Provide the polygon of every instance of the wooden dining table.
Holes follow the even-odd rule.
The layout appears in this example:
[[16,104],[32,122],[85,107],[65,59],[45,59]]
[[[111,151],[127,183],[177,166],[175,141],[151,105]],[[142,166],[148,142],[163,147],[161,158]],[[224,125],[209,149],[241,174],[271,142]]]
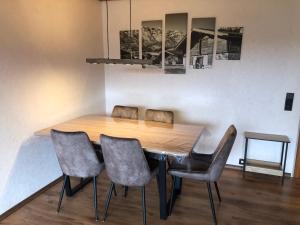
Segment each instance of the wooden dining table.
[[[35,135],[40,136],[50,136],[51,129],[54,129],[62,131],[82,131],[86,132],[92,142],[96,145],[100,145],[100,134],[104,134],[117,137],[136,138],[140,141],[143,148],[150,156],[159,160],[159,188],[160,210],[160,218],[165,220],[168,216],[168,208],[170,203],[167,199],[166,162],[168,156],[187,156],[193,147],[194,144],[203,131],[204,126],[200,125],[186,124],[181,124],[177,123],[171,124],[150,121],[113,118],[109,116],[93,115],[85,115],[35,132]],[[66,194],[71,196],[88,183],[88,180],[83,182],[78,186],[72,188],[69,180],[67,187]],[[175,193],[180,195],[181,189],[181,180],[176,181]]]

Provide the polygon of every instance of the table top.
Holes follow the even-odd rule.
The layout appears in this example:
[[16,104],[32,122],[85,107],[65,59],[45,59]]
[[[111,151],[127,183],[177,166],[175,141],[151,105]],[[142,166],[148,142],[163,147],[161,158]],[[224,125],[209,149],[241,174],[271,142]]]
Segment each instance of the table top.
[[178,124],[168,124],[166,123],[138,120],[123,119],[97,115],[87,115],[74,119],[70,120],[36,132],[35,135],[40,136],[49,136],[51,129],[55,129],[63,131],[83,131],[87,133],[91,141],[98,143],[100,143],[100,134],[104,134],[117,137],[136,138],[140,140],[142,146],[145,150],[150,152],[169,155],[182,156],[188,155],[197,139],[201,134],[205,126],[198,125]]
[[244,132],[245,138],[261,140],[270,141],[281,142],[290,143],[290,141],[288,137],[284,135],[268,134],[262,133],[248,132]]

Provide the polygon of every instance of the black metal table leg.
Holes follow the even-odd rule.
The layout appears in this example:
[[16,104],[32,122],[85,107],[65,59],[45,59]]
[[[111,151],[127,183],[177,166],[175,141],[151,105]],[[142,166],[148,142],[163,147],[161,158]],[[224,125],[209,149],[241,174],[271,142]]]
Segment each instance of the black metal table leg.
[[70,197],[77,193],[79,191],[85,186],[93,180],[93,178],[84,178],[79,184],[72,188],[71,185],[70,178],[71,177],[67,176],[66,183],[66,188],[65,186],[66,194],[69,198]]
[[246,138],[245,141],[245,148],[244,157],[243,172],[243,178],[245,175],[246,168],[247,158],[247,154],[248,142],[248,138]]
[[168,215],[168,207],[167,200],[166,175],[166,155],[161,155],[159,161],[159,189],[160,207],[160,218],[163,219],[167,219]]
[[283,168],[282,182],[281,182],[283,186],[284,182],[285,175],[286,163],[287,157],[288,147],[288,143],[284,143],[286,144],[285,151],[284,161]]

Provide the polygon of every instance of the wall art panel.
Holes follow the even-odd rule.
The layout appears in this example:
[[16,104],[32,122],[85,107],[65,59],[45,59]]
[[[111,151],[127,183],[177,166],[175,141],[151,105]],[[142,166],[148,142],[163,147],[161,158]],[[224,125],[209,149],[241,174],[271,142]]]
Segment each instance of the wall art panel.
[[213,59],[215,32],[216,18],[193,18],[192,21],[191,35],[190,56],[190,64],[193,69],[203,69],[212,67]]
[[165,73],[172,74],[184,74],[186,71],[186,59],[187,37],[187,25],[188,13],[179,13],[177,14],[166,14],[165,23]]

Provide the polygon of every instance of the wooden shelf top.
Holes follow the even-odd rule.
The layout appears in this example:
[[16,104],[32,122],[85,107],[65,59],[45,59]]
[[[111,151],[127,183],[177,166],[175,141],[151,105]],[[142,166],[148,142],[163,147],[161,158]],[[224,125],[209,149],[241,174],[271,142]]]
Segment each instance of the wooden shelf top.
[[270,141],[281,142],[290,143],[288,136],[284,135],[269,134],[261,133],[250,132],[246,132],[244,133],[245,137],[246,138],[260,140]]
[[260,160],[248,159],[247,160],[246,166],[258,167],[267,169],[282,170],[282,168],[280,164],[280,163],[264,161]]

